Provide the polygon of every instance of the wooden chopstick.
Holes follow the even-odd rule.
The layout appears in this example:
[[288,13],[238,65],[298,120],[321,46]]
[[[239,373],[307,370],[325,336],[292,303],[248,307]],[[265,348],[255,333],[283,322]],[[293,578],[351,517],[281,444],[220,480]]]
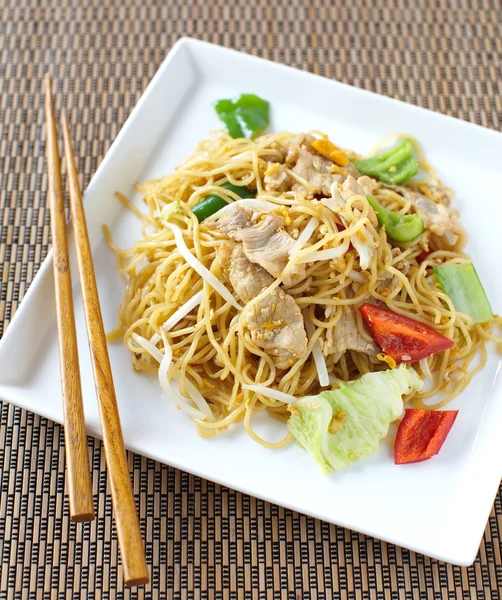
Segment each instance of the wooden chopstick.
[[140,585],[148,582],[149,578],[127,461],[107,346],[93,264],[85,217],[68,121],[64,115],[62,123],[65,154],[67,165],[71,212],[88,338],[96,389],[100,411],[104,448],[115,515],[115,519],[124,570],[124,580],[127,585]]
[[72,295],[72,289],[67,242],[64,197],[61,175],[54,104],[52,96],[50,75],[47,75],[45,104],[47,137],[46,150],[48,173],[48,198],[50,207],[53,253],[54,280],[56,304],[57,324],[64,421],[65,447],[67,464],[70,514],[72,521],[89,521],[94,519],[93,499],[86,431],[85,427],[78,354]]

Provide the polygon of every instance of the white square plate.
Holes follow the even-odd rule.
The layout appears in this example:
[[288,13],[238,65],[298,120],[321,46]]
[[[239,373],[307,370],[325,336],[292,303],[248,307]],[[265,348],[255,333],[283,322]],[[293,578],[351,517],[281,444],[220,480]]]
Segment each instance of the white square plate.
[[[249,91],[270,100],[273,116],[271,131],[322,129],[341,145],[364,153],[390,133],[404,131],[417,137],[445,182],[457,192],[455,203],[470,234],[469,249],[495,311],[502,311],[502,293],[498,268],[494,273],[495,258],[502,256],[502,207],[501,134],[486,129],[329,80],[203,42],[187,39],[177,42],[113,144],[84,195],[106,329],[113,328],[124,288],[113,257],[104,243],[101,226],[108,222],[116,242],[126,248],[139,236],[139,223],[113,198],[117,189],[139,201],[132,188],[135,182],[167,174],[194,149],[196,143],[220,126],[211,104],[216,100]],[[393,464],[390,446],[383,444],[380,453],[341,473],[325,477],[307,454],[294,445],[282,450],[268,450],[254,443],[239,426],[213,440],[199,439],[190,420],[162,397],[156,380],[133,372],[127,350],[120,342],[109,346],[125,440],[129,449],[228,486],[290,508],[456,564],[467,565],[474,560],[502,474],[502,403],[499,356],[491,350],[487,366],[455,403],[460,415],[440,454],[428,462],[398,467]],[[51,259],[49,254],[0,344],[0,398],[57,421],[62,421]],[[87,345],[79,286],[74,276],[75,305],[86,416],[89,432],[99,436],[100,426]],[[269,430],[269,436],[278,435],[273,426]]]

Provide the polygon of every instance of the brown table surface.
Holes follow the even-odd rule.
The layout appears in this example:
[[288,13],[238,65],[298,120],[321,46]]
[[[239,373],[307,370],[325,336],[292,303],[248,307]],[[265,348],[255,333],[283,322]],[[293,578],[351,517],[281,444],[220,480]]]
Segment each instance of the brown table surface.
[[[354,0],[350,2],[283,0],[217,0],[117,0],[71,1],[2,0],[0,11],[0,337],[47,252],[50,241],[44,154],[42,79],[47,69],[52,73],[61,99],[80,116],[73,133],[80,173],[85,186],[169,49],[180,35],[196,37],[242,50],[500,130],[502,118],[502,5],[500,1],[435,0]],[[65,460],[61,426],[2,402],[0,432],[1,495],[0,504],[0,598],[258,598],[262,599],[347,598],[500,598],[502,586],[501,532],[502,528],[501,492],[497,497],[477,559],[471,568],[453,567],[408,551],[252,498],[133,454],[129,457],[152,581],[145,589],[124,590],[100,441],[89,439],[97,521],[81,526],[70,523],[65,488]]]

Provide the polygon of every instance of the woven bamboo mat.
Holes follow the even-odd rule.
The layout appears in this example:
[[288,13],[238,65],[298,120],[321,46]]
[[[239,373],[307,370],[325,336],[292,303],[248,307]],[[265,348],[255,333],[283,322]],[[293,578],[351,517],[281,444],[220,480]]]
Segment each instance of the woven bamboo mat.
[[[41,80],[48,68],[72,112],[76,151],[85,186],[166,53],[180,35],[188,35],[223,44],[463,118],[499,130],[502,123],[502,12],[500,0],[471,1],[463,0],[377,0],[372,4],[364,0],[336,4],[327,0],[243,0],[206,2],[202,0],[109,0],[54,2],[34,0],[1,0],[0,18],[0,336],[49,249],[49,216],[46,208]],[[500,599],[502,586],[502,493],[497,497],[476,562],[468,569],[453,567],[243,495],[138,456],[129,456],[152,580],[146,590],[124,591],[100,442],[90,439],[97,522],[79,527],[69,522],[65,485],[65,461],[61,426],[5,404],[1,405],[0,460],[2,467],[0,510],[0,598],[196,598],[207,599],[458,598]]]

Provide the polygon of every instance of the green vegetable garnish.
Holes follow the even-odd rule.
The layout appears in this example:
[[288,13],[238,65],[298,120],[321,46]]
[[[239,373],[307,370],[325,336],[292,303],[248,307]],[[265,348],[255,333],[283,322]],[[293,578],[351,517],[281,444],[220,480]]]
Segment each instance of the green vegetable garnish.
[[318,395],[303,398],[291,406],[292,415],[288,421],[288,425],[296,440],[317,462],[326,473],[342,469],[357,460],[367,457],[378,450],[380,440],[387,435],[390,424],[403,414],[403,404],[402,395],[422,388],[423,382],[412,368],[402,366],[397,369],[365,374],[355,381],[343,383],[340,389],[333,391],[325,391]]
[[263,132],[269,126],[269,103],[253,94],[243,94],[234,100],[223,99],[216,102],[214,106],[219,117],[225,125],[230,136],[234,138],[251,138]]
[[[198,219],[199,223],[217,212],[228,204],[225,200],[215,194],[211,194],[193,207],[192,211]],[[245,186],[236,186],[229,182],[225,182],[221,187],[235,193],[242,198],[252,198],[256,196],[256,192]]]
[[388,184],[400,184],[417,174],[419,171],[419,167],[415,157],[414,147],[411,141],[405,140],[391,149],[375,156],[363,159],[355,163],[356,167],[361,174],[372,176]]
[[439,265],[433,267],[437,278],[445,293],[450,297],[456,310],[465,314],[471,317],[474,324],[479,323],[484,323],[493,319],[493,313],[488,299],[474,267],[472,263],[465,263],[461,264],[453,263],[447,263]]
[[368,201],[376,213],[379,224],[385,227],[388,237],[397,242],[404,243],[410,242],[420,236],[424,229],[424,224],[423,220],[418,214],[406,215],[386,209],[379,204],[373,196],[367,196]]

